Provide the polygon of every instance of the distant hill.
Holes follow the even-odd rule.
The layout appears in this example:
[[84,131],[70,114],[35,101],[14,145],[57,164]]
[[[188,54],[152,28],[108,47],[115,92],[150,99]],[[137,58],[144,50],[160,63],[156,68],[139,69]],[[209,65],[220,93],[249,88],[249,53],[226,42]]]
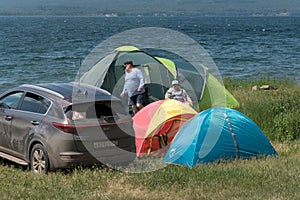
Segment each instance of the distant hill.
[[300,13],[300,1],[296,0],[263,0],[265,1],[257,0],[175,0],[94,0],[28,0],[24,1],[16,0],[0,0],[0,14],[3,15],[101,15],[114,13],[118,15],[201,15],[205,16],[210,15],[245,16],[252,15],[266,15],[270,16],[279,15],[294,15]]

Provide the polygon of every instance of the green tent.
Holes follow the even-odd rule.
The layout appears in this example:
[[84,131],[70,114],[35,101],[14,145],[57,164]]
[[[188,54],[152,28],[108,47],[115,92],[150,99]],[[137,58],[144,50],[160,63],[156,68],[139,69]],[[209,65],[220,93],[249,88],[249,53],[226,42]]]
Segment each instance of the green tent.
[[234,97],[213,75],[208,72],[207,72],[205,89],[203,95],[203,96],[199,105],[200,110],[204,110],[213,107],[222,107],[232,108],[236,108],[240,106],[239,103]]
[[193,101],[195,110],[202,110],[211,107],[218,107],[218,106],[234,108],[239,106],[239,104],[231,94],[226,90],[222,84],[203,67],[200,72],[191,65],[180,65],[176,66],[172,60],[165,58],[154,56],[133,46],[122,46],[102,58],[81,76],[79,81],[82,83],[93,85],[104,89],[116,96],[119,96],[123,88],[124,82],[124,72],[123,63],[129,60],[133,61],[134,65],[142,70],[145,78],[145,86],[148,96],[150,102],[164,99],[164,94],[171,85],[172,79],[178,79],[182,86],[188,93]]
[[[220,83],[218,79],[214,77],[211,73],[208,72],[208,68],[204,67],[203,68],[205,69],[206,73],[206,83],[204,87],[204,91],[201,99],[199,104],[199,108],[200,110],[204,110],[213,107],[221,107],[236,108],[240,106],[239,103],[229,91]],[[163,63],[176,79],[177,77],[177,70],[181,70],[176,68],[176,66],[174,62],[168,59],[165,58],[155,57]],[[187,72],[190,73],[192,72]]]
[[170,71],[156,58],[134,47],[130,46],[123,46],[116,49],[112,52],[100,60],[80,78],[80,82],[100,87],[110,92],[115,96],[119,96],[123,88],[124,82],[124,70],[123,63],[130,60],[133,61],[134,65],[142,70],[145,78],[145,87],[147,91],[149,97],[150,102],[165,98],[164,97],[164,94],[170,85],[174,77]]

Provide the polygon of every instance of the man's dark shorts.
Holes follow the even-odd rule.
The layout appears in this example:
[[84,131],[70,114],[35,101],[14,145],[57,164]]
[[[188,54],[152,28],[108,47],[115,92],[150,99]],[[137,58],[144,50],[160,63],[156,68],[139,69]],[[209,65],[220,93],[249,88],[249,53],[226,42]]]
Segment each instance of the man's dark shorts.
[[141,93],[143,94],[138,94],[130,97],[128,103],[131,107],[131,105],[137,105],[135,104],[139,103],[143,105],[147,104],[146,103],[146,98],[145,93]]

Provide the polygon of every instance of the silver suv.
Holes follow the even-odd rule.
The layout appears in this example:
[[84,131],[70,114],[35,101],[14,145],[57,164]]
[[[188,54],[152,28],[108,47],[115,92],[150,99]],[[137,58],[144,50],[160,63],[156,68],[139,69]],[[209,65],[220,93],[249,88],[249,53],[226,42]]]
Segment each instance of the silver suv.
[[106,91],[95,87],[76,83],[49,83],[51,84],[23,85],[7,91],[0,96],[0,156],[22,165],[30,165],[31,170],[38,173],[46,173],[57,169],[70,168],[81,165],[85,166],[98,165],[105,165],[115,167],[119,167],[129,163],[135,158],[134,131],[132,127],[132,120],[122,105],[121,101]]

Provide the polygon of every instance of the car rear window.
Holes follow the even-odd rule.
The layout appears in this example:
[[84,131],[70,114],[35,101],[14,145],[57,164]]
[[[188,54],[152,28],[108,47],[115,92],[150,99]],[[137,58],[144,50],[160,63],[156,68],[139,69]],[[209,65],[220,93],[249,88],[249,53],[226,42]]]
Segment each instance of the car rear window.
[[44,114],[46,113],[48,109],[51,104],[51,102],[43,97],[33,93],[27,92],[21,105],[20,110],[37,113]]
[[86,103],[74,104],[70,106],[66,109],[66,115],[69,119],[74,121],[76,120],[93,119],[97,119],[104,122],[114,122],[126,117],[128,117],[128,115],[121,103],[121,102],[116,101],[114,102],[108,101],[104,102],[100,102]]

